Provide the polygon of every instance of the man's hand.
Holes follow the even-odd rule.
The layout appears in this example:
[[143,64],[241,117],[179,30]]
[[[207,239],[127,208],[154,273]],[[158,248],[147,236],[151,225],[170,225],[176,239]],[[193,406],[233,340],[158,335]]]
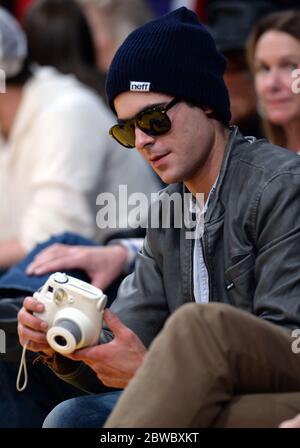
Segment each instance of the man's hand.
[[34,352],[39,352],[41,351],[51,356],[55,353],[49,345],[46,338],[46,334],[48,327],[48,323],[36,317],[31,313],[36,312],[40,312],[40,313],[44,311],[44,305],[32,297],[26,297],[23,303],[23,307],[21,309],[18,314],[18,329],[19,339],[22,346],[24,346],[27,342],[27,348]]
[[107,325],[114,334],[114,340],[106,344],[99,345],[79,350],[68,356],[72,359],[77,361],[81,360],[94,370],[100,380],[107,386],[119,388],[125,388],[142,363],[146,352],[144,345],[134,332],[121,323],[118,317],[112,313],[108,308],[104,312],[104,319]]
[[81,269],[85,271],[93,285],[104,290],[121,274],[127,262],[128,253],[126,248],[120,245],[113,245],[105,247],[71,246],[60,244],[54,244],[37,255],[32,263],[28,267],[26,271],[28,275],[42,275],[51,272],[62,270],[77,269]]

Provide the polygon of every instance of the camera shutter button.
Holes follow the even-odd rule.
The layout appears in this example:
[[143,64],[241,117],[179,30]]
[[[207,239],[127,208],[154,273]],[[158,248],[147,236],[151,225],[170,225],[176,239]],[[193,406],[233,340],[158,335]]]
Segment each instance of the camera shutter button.
[[59,272],[55,274],[53,278],[55,282],[62,284],[64,284],[68,282],[68,277],[65,273],[61,273]]

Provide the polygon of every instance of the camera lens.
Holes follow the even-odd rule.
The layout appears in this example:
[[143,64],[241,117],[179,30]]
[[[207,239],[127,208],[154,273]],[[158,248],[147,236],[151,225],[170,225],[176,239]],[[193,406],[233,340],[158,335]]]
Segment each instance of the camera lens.
[[56,336],[55,335],[54,339],[56,343],[60,346],[66,346],[67,344],[67,343],[66,339],[62,336],[58,336],[60,335]]
[[47,339],[50,346],[56,351],[60,353],[65,354],[72,353],[76,348],[80,342],[82,337],[80,328],[77,323],[72,320],[68,319],[58,319],[55,323],[55,325],[50,328],[47,333]]

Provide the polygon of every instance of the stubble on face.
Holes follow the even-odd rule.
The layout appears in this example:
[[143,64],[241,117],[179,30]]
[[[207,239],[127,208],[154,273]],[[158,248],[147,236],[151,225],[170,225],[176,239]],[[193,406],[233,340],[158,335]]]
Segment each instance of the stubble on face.
[[[172,124],[171,131],[164,135],[155,137],[148,136],[140,130],[136,130],[136,147],[150,165],[163,181],[168,184],[182,181],[192,193],[201,192],[205,194],[209,191],[211,182],[213,183],[217,175],[217,171],[220,167],[224,152],[225,143],[216,135],[217,128],[215,124],[216,120],[209,119],[204,111],[198,107],[192,106],[184,102],[180,102],[167,112]],[[152,93],[124,92],[116,97],[115,106],[119,119],[125,119],[133,117],[144,108],[156,104],[167,103],[173,98],[162,94]]]

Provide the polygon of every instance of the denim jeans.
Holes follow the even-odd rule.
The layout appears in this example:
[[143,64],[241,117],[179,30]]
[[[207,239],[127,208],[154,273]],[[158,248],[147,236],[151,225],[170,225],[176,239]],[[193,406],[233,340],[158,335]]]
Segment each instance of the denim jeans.
[[65,401],[54,408],[44,421],[43,428],[99,428],[103,426],[107,418],[114,407],[122,392],[118,390],[118,391],[96,395],[83,396],[78,398],[75,398]]
[[[35,256],[45,249],[56,243],[65,244],[71,246],[81,245],[88,246],[96,246],[95,242],[76,234],[66,232],[52,237],[46,241],[37,245],[33,250],[27,254],[25,258],[5,272],[0,279],[0,297],[8,297],[8,290],[10,294],[12,290],[16,291],[16,296],[21,295],[20,291],[30,294],[38,290],[46,281],[51,273],[49,273],[42,275],[34,275],[28,276],[26,273],[26,269],[30,263],[34,260]],[[67,274],[88,282],[89,280],[85,272],[77,269],[69,270],[64,270]]]
[[59,403],[70,398],[79,397],[85,393],[58,378],[49,368],[40,363],[32,364],[28,359],[27,363],[28,375],[28,384],[26,389],[22,392],[16,391],[16,380],[19,367],[19,363],[0,362],[0,428],[40,428],[49,412]]
[[[49,274],[42,276],[27,276],[26,267],[41,250],[55,243],[61,243],[71,245],[82,245],[94,246],[94,242],[74,234],[67,233],[53,237],[33,249],[21,262],[9,270],[0,278],[0,329],[4,329],[6,336],[6,353],[0,353],[0,428],[27,427],[41,427],[44,420],[51,410],[60,403],[66,400],[83,395],[83,392],[59,379],[48,367],[38,363],[33,365],[28,359],[27,365],[29,381],[27,388],[22,392],[16,391],[16,381],[22,349],[19,343],[17,332],[17,314],[23,303],[23,298],[18,296],[30,294],[39,288],[47,279]],[[108,306],[113,302],[123,276],[119,276],[105,291],[108,297]],[[70,275],[85,281],[89,280],[82,270],[65,271]],[[30,358],[29,351],[26,358]]]

